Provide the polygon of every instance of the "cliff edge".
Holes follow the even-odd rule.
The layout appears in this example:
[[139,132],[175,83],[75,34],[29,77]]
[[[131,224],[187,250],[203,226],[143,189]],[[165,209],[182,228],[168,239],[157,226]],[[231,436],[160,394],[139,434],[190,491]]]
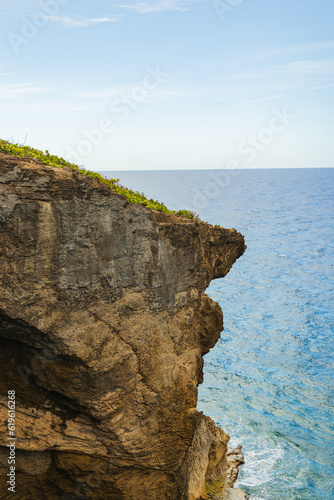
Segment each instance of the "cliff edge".
[[159,212],[131,203],[96,180],[66,168],[53,168],[31,159],[15,157],[0,153],[0,413],[0,444],[1,498],[12,498],[7,485],[9,446],[8,391],[15,391],[15,477],[17,498],[27,499],[186,500],[222,498],[247,498],[241,491],[232,489],[242,457],[240,450],[227,452],[228,435],[216,426],[212,420],[196,410],[198,384],[202,382],[203,355],[216,344],[223,326],[221,308],[204,293],[211,280],[225,276],[235,261],[245,250],[244,238],[234,230],[213,227],[206,223]]

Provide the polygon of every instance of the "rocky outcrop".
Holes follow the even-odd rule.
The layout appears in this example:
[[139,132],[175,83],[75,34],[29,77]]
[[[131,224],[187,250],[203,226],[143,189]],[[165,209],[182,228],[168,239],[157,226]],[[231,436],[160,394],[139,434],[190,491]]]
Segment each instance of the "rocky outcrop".
[[137,204],[132,204],[95,179],[78,174],[74,170],[51,168],[37,161],[0,154],[0,214],[1,236],[0,261],[0,376],[1,434],[0,461],[2,498],[12,497],[6,486],[8,467],[8,390],[16,390],[15,442],[16,450],[16,493],[19,500],[37,499],[192,500],[212,498],[209,487],[220,484],[219,498],[230,498],[233,472],[227,449],[228,436],[207,417],[196,410],[198,384],[202,381],[203,356],[217,341],[223,326],[222,309],[203,293],[212,279],[224,277],[245,248],[243,237],[234,230],[213,227],[208,224],[154,211]]

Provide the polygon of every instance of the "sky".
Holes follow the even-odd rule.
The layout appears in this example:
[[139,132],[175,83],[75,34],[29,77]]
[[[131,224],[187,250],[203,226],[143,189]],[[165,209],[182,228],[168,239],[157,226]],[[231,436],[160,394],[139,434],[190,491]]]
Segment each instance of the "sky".
[[256,168],[334,167],[333,117],[334,113],[334,0],[141,0],[36,0],[0,0],[0,110],[0,138],[49,151],[94,171]]

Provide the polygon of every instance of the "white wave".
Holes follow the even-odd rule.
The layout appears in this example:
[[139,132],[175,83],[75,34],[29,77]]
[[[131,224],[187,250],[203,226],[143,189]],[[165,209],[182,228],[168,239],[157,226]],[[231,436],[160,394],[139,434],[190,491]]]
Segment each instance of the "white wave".
[[[279,446],[273,447],[269,439],[264,438],[254,444],[254,442],[245,447],[244,455],[245,459],[245,465],[242,467],[240,475],[236,485],[241,488],[244,487],[255,487],[272,481],[274,476],[274,470],[277,463],[282,457],[284,453],[283,447]],[[246,449],[251,447],[251,444],[257,448],[249,451]],[[255,497],[251,500],[260,500],[259,498],[255,499]]]

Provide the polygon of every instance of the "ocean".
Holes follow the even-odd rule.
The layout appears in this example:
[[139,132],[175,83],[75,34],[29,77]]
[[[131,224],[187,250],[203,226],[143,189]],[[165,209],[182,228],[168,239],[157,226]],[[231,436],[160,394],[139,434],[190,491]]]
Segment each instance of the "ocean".
[[197,212],[202,220],[229,228],[235,228],[245,236],[247,249],[226,277],[212,282],[206,292],[221,305],[224,313],[224,330],[218,343],[205,357],[204,382],[199,388],[198,408],[209,416],[231,436],[230,446],[242,445],[246,465],[241,467],[237,486],[246,491],[252,500],[307,500],[334,499],[333,323],[333,213],[334,169],[269,169],[225,171],[184,171],[102,172],[106,176],[120,178],[120,183],[165,203],[171,209],[189,209]]

